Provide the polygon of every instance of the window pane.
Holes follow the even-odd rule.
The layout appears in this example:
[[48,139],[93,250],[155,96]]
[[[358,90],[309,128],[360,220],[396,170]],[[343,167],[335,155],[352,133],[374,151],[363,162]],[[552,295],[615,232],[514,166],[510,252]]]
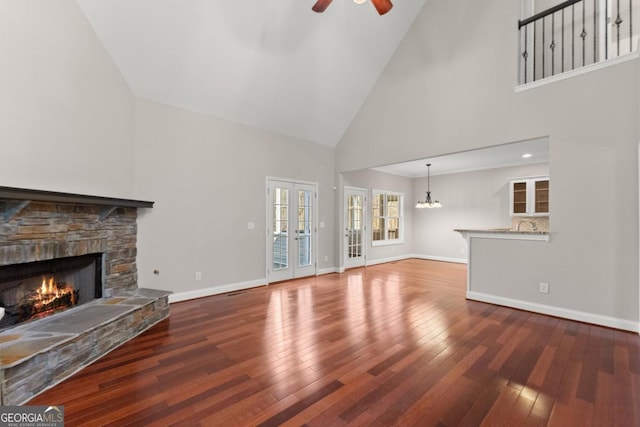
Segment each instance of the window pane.
[[393,194],[374,192],[372,206],[372,241],[401,240],[402,214],[402,203],[403,195],[398,193]]
[[389,218],[388,221],[388,234],[387,238],[390,239],[398,239],[399,237],[399,220],[396,218]]
[[373,217],[379,217],[384,215],[384,195],[382,194],[374,194],[373,199],[373,203],[372,207],[373,211],[372,213]]
[[387,195],[387,239],[393,240],[399,238],[399,228],[400,206],[400,196],[396,195]]
[[302,235],[298,237],[298,248],[299,254],[298,267],[302,267],[311,265],[311,236],[307,235]]
[[362,197],[360,196],[349,196],[348,217],[348,222],[347,226],[349,230],[362,230],[362,220],[363,210],[361,201]]
[[373,232],[373,239],[374,241],[385,240],[384,231],[385,218],[374,218],[373,220],[373,224],[372,228]]
[[394,217],[398,218],[399,216],[399,199],[400,199],[398,195],[387,195],[387,216],[390,217]]
[[272,249],[273,269],[282,269],[288,267],[288,236],[287,232],[288,226],[288,197],[289,193],[287,189],[275,188],[273,194],[273,245]]

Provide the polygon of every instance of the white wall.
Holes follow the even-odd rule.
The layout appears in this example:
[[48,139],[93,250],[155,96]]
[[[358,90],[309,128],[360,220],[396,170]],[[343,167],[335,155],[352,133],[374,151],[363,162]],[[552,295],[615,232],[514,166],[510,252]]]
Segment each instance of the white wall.
[[0,185],[118,197],[129,197],[133,186],[133,95],[73,0],[39,1],[3,0],[0,5],[0,128],[2,165],[0,169]]
[[[505,247],[475,279],[478,292],[525,301],[530,298],[530,286],[516,277],[502,274],[501,266],[535,262],[539,279],[550,283],[552,291],[545,299],[547,305],[635,322],[639,321],[638,270],[638,167],[639,67],[635,60],[520,93],[514,92],[517,76],[517,20],[519,16],[519,3],[506,0],[489,0],[481,2],[457,0],[444,2],[428,1],[337,148],[337,169],[341,172],[545,136],[550,136],[550,173],[553,184],[551,195],[551,240],[534,259],[521,256],[520,247],[507,241],[501,243]],[[596,209],[589,202],[595,195],[601,200]],[[454,16],[457,25],[449,24]]]
[[[135,192],[156,201],[154,208],[139,215],[138,264],[140,285],[182,293],[206,289],[210,293],[264,283],[266,266],[266,176],[319,183],[319,221],[325,222],[325,228],[319,228],[319,270],[335,267],[334,243],[335,191],[334,148],[305,142],[145,100],[137,100],[136,105]],[[194,281],[195,271],[202,271],[202,281]],[[255,229],[248,230],[248,222],[255,223]],[[153,275],[153,269],[159,269],[160,275]]]
[[[379,172],[371,170],[360,170],[346,173],[342,175],[343,185],[367,189],[367,264],[386,261],[411,255],[413,248],[413,218],[414,214],[413,209],[415,202],[413,198],[413,179]],[[371,225],[372,221],[371,202],[373,189],[404,193],[404,243],[378,246],[372,246],[371,237]],[[340,230],[344,229],[343,224],[344,220],[341,216]],[[339,266],[344,266],[344,260],[340,260]],[[344,233],[338,233],[340,237]],[[342,240],[337,243],[342,244]]]
[[[500,228],[511,227],[512,220],[510,215],[509,196],[509,180],[514,178],[549,175],[548,163],[523,166],[499,168],[488,170],[443,175],[431,176],[431,194],[442,203],[444,207],[437,209],[415,209],[413,226],[414,236],[413,252],[419,255],[428,258],[465,262],[467,258],[467,244],[461,234],[452,230],[457,229]],[[414,200],[424,199],[427,186],[427,178],[414,179]]]

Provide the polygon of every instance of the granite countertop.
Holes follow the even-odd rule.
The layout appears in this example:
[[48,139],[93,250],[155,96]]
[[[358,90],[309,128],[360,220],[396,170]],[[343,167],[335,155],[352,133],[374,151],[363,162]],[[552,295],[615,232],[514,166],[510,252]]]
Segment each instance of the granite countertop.
[[545,230],[524,230],[518,231],[511,228],[489,228],[485,229],[480,228],[476,229],[454,229],[454,231],[464,233],[480,233],[503,234],[517,234],[540,235],[547,235],[550,233]]

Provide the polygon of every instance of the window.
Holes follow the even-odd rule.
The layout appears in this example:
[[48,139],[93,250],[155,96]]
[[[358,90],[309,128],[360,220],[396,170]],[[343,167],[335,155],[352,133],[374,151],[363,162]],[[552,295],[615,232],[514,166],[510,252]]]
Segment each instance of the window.
[[404,243],[403,238],[404,227],[403,226],[403,202],[404,194],[374,189],[372,200],[372,245],[375,246]]

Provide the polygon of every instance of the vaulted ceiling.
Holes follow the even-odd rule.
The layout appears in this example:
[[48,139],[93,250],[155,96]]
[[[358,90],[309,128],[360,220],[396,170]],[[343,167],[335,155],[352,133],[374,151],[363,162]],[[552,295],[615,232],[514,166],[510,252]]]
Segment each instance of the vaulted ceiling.
[[99,38],[135,94],[141,97],[297,138],[330,146],[338,143],[384,68],[424,4],[426,0],[397,0],[389,13],[380,17],[370,2],[359,5],[350,0],[335,0],[322,15],[310,10],[316,0],[77,0]]

